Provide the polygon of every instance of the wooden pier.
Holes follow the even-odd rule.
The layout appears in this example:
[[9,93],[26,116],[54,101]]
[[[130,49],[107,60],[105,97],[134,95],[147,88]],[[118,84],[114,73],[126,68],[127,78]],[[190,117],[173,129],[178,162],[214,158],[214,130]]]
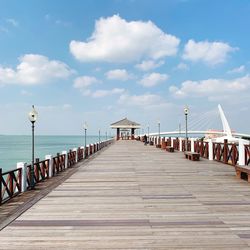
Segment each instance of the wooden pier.
[[229,165],[203,159],[198,162],[186,160],[183,152],[170,153],[137,141],[118,141],[111,146],[100,152],[91,159],[82,163],[72,175],[12,222],[0,232],[0,249],[109,249],[238,249],[250,249],[250,184],[236,178],[234,167]]

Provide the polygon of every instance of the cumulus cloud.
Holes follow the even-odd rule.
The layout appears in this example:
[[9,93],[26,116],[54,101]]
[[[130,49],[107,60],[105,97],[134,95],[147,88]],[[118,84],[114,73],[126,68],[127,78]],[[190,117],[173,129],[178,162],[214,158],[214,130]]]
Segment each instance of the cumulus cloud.
[[157,95],[152,94],[136,95],[132,95],[125,94],[121,95],[118,102],[121,104],[132,106],[142,106],[151,105],[156,103],[159,102],[159,96]]
[[183,63],[179,63],[175,69],[178,70],[186,71],[189,70],[189,66],[187,64]]
[[50,60],[46,57],[42,55],[34,54],[27,54],[19,58],[19,63],[16,68],[16,69],[5,67],[0,66],[0,84],[4,85],[7,84],[33,85],[41,84],[43,83],[50,82],[57,79],[65,79],[75,72],[67,66],[64,62],[54,60]]
[[250,87],[250,76],[246,74],[246,76],[239,78],[229,80],[221,79],[210,79],[199,81],[186,81],[182,83],[180,87],[172,86],[169,89],[172,94],[177,97],[209,97],[210,100],[218,100],[218,96],[221,100],[225,96],[232,98],[237,93],[242,93],[246,91],[249,91]]
[[210,42],[206,41],[196,42],[193,40],[189,40],[185,46],[184,50],[183,59],[188,60],[195,62],[196,62],[200,61],[210,65],[214,65],[225,62],[230,52],[237,50],[238,49],[232,47],[226,43],[220,42]]
[[167,74],[153,73],[146,75],[139,81],[137,82],[140,84],[145,87],[152,87],[157,85],[167,80],[170,77]]
[[11,18],[7,19],[6,18],[6,22],[10,24],[15,27],[17,27],[19,24],[15,19]]
[[97,98],[108,96],[119,94],[123,94],[121,93],[125,92],[125,89],[118,88],[114,88],[110,90],[98,90],[94,91],[91,95],[92,97]]
[[107,79],[112,80],[118,80],[125,81],[129,80],[132,76],[131,77],[125,69],[114,69],[116,70],[111,70],[107,72],[106,72],[105,76],[106,74]]
[[86,42],[73,40],[70,43],[70,51],[74,56],[77,59],[84,62],[91,61],[120,62],[126,62],[137,61],[144,58],[153,59],[154,60],[168,56],[176,55],[180,41],[176,36],[165,33],[152,22],[134,21],[127,22],[118,15],[114,15],[114,16],[97,20],[95,24],[95,29],[90,38]]
[[101,90],[92,91],[88,89],[81,92],[85,96],[89,96],[95,98],[99,98],[113,95],[120,94],[124,93],[125,91],[125,89],[118,88],[114,88],[110,90],[103,90],[99,89]]
[[92,76],[79,76],[81,77],[77,77],[74,81],[74,85],[73,85],[75,88],[83,90],[92,85],[96,83],[100,83],[100,81],[99,80]]
[[164,63],[164,61],[155,62],[154,60],[146,60],[142,61],[140,64],[136,64],[135,67],[140,70],[144,71],[148,71],[159,67],[163,65]]
[[118,103],[119,104],[123,106],[131,106],[145,109],[150,110],[155,109],[159,112],[159,108],[168,108],[171,104],[166,102],[161,96],[154,94],[147,93],[140,95],[131,95],[123,93],[119,98]]
[[238,67],[228,71],[227,73],[231,74],[238,73],[243,73],[245,70],[246,69],[244,65],[242,65]]

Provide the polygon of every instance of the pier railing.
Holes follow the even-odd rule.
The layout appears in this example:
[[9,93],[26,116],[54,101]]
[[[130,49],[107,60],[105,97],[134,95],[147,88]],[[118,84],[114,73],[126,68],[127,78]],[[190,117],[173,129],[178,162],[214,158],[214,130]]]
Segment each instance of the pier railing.
[[68,161],[68,166],[66,167],[73,167],[71,166],[75,165],[76,161],[76,151],[74,151],[70,150],[67,155]]
[[245,151],[245,165],[250,165],[250,145],[245,145],[245,149],[244,147]]
[[54,176],[64,170],[65,170],[66,165],[65,158],[66,160],[66,155],[64,154],[60,154],[58,152],[56,156],[52,158],[52,175]]
[[22,169],[20,168],[18,168],[13,170],[5,172],[2,172],[2,169],[0,169],[0,180],[1,178],[0,185],[1,192],[0,195],[0,204],[5,202],[9,200],[20,193],[21,193],[22,179]]
[[[239,144],[235,143],[230,143],[226,140],[222,143],[214,143],[211,139],[207,141],[199,140],[193,138],[189,138],[187,147],[187,151],[195,152],[200,154],[200,157],[205,158],[210,160],[214,160],[222,163],[234,166],[241,165],[239,166],[246,165],[250,165],[250,145],[245,145],[242,139]],[[156,145],[157,148],[166,149],[166,146],[172,146],[175,150],[180,151],[186,151],[186,142],[185,138],[171,138],[155,136],[150,136],[148,140],[150,145]],[[141,138],[138,139],[142,141]]]
[[[65,171],[69,168],[73,167],[77,163],[88,158],[88,157],[114,142],[114,139],[111,139],[104,141],[82,147],[76,148],[68,151],[64,151],[60,154],[59,152],[56,156],[50,156],[44,160],[35,159],[34,167],[34,181],[35,185],[41,182],[58,174],[63,171]],[[0,167],[0,205],[9,200],[20,193],[25,191],[30,188],[31,182],[31,164],[27,165],[26,163],[18,163],[18,166],[23,166],[10,171],[2,172],[2,169]]]
[[77,150],[77,157],[78,161],[85,159],[84,158],[84,148],[79,147]]
[[[49,177],[49,160],[45,160],[39,161],[39,159],[36,159],[36,162],[34,164],[34,182],[37,183],[38,183],[44,180]],[[27,176],[27,186],[29,189],[31,181],[31,163],[29,166],[28,164],[26,168]]]
[[209,153],[208,142],[205,142],[201,140],[202,141],[194,141],[194,150],[195,152],[200,154],[201,157],[208,159],[209,157]]
[[225,143],[213,143],[213,156],[214,160],[225,163],[226,164],[233,165],[233,166],[237,165],[237,164],[239,157],[238,145],[236,144],[227,143],[227,141],[223,142]]

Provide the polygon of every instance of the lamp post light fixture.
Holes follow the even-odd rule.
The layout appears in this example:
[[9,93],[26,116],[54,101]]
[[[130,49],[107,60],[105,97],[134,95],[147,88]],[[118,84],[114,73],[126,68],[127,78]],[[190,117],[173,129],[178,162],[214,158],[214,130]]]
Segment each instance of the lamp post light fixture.
[[186,136],[186,145],[185,149],[187,152],[188,148],[188,133],[187,122],[187,118],[189,111],[189,110],[188,106],[185,106],[184,110],[185,118],[185,122]]
[[107,130],[105,133],[106,140],[107,142]]
[[84,130],[84,148],[85,158],[87,156],[86,151],[86,141],[87,129],[88,127],[86,121],[83,126]]
[[38,114],[36,110],[35,109],[34,105],[32,105],[32,110],[28,113],[28,117],[30,121],[32,124],[32,162],[30,172],[30,185],[31,189],[34,189],[35,188],[34,171],[34,127],[35,127],[34,125],[38,117]]

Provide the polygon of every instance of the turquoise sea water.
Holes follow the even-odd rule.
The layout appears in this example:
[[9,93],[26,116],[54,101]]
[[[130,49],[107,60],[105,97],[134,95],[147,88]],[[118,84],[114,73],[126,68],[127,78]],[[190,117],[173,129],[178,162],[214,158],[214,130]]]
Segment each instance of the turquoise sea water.
[[[24,162],[31,163],[31,136],[2,135],[0,135],[0,168],[4,171],[10,170],[16,168],[16,162]],[[72,149],[80,146],[84,146],[84,136],[35,136],[35,158],[45,159],[45,155],[51,154],[52,155],[56,155],[56,153],[60,153],[64,150]],[[99,141],[99,136],[87,136],[86,140],[87,144],[94,143]],[[101,136],[100,139],[105,141],[106,137],[105,136]]]

